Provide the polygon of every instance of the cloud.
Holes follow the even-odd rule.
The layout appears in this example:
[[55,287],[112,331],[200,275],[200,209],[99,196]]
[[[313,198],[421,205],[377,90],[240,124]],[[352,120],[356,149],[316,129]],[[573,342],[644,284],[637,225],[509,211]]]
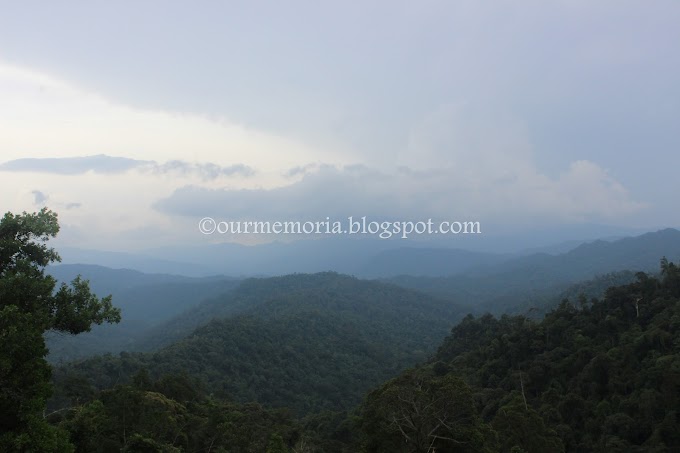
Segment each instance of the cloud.
[[58,200],[53,200],[45,193],[39,190],[33,190],[31,192],[34,201],[34,205],[41,206],[45,206],[49,200],[51,200],[49,204],[51,208],[58,210],[62,208],[66,210],[70,210],[82,207],[82,203],[78,202],[69,202],[65,203]]
[[323,220],[328,216],[336,219],[365,216],[376,219],[402,219],[485,220],[498,223],[525,224],[530,223],[599,221],[617,219],[637,212],[645,206],[632,200],[623,186],[597,165],[588,161],[576,161],[559,177],[553,179],[532,171],[486,181],[482,184],[472,184],[469,179],[456,178],[455,169],[447,168],[424,171],[400,170],[388,172],[361,165],[338,167],[326,165],[304,175],[299,181],[274,189],[239,190],[207,188],[194,185],[179,188],[170,196],[155,203],[154,208],[163,213],[175,216],[194,217],[212,216],[224,220]]
[[150,165],[142,166],[142,170],[148,170],[155,174],[168,174],[183,175],[187,176],[192,175],[196,175],[205,180],[212,180],[224,176],[242,176],[246,177],[254,175],[256,172],[252,167],[242,164],[236,164],[229,166],[220,166],[213,163],[190,163],[178,160],[173,160],[161,164],[153,163]]
[[28,172],[47,173],[66,175],[74,175],[81,174],[91,171],[96,173],[109,174],[123,173],[133,168],[150,164],[150,161],[144,161],[120,157],[115,157],[104,155],[96,155],[92,156],[53,158],[25,158],[13,160],[0,164],[0,171]]
[[146,160],[139,160],[122,157],[114,157],[101,154],[92,156],[53,158],[25,158],[13,160],[0,164],[0,171],[46,173],[64,175],[78,175],[90,172],[109,175],[124,173],[134,169],[159,175],[197,176],[204,180],[212,180],[224,176],[251,176],[256,172],[252,168],[243,164],[236,164],[229,166],[222,166],[212,163],[191,163],[179,160],[174,160],[162,163]]
[[38,190],[33,190],[32,192],[34,199],[34,204],[37,205],[43,205],[47,201],[49,197],[45,194],[42,192]]
[[[216,215],[226,218],[317,217],[359,215],[399,218],[430,217],[478,217],[504,223],[608,221],[652,225],[678,223],[678,210],[672,210],[680,158],[675,123],[679,113],[678,6],[670,0],[657,9],[634,3],[606,2],[532,2],[532,6],[462,2],[404,3],[369,7],[346,1],[342,7],[314,7],[304,17],[284,6],[265,19],[249,8],[223,6],[194,19],[192,33],[177,33],[187,20],[171,21],[150,38],[148,22],[128,23],[126,8],[92,16],[93,21],[72,21],[78,11],[64,6],[41,18],[28,9],[21,15],[40,25],[28,27],[19,20],[8,20],[0,35],[26,37],[7,40],[8,57],[26,67],[0,61],[0,146],[3,160],[16,160],[1,166],[0,183],[6,207],[19,211],[34,207],[32,190],[39,186],[53,207],[82,203],[82,209],[64,209],[61,220],[80,235],[73,242],[129,247],[134,235],[124,238],[123,231],[139,232],[139,247],[195,239],[195,216]],[[125,23],[128,42],[145,43],[122,52],[99,52],[126,44],[113,32]],[[41,165],[23,158],[74,158],[70,161],[43,161],[39,175],[12,168]],[[168,11],[169,19],[190,17],[195,8]],[[654,214],[637,200],[655,201]],[[75,27],[84,33],[61,33]],[[66,49],[65,58],[53,58]]]
[[311,163],[311,164],[296,166],[289,169],[282,175],[287,178],[292,178],[304,175],[319,168],[320,165],[317,163]]
[[49,203],[50,208],[59,210],[60,209],[70,210],[78,208],[82,206],[82,204],[78,202],[71,202],[65,203],[58,200],[54,200],[44,192],[39,190],[32,190],[31,194],[33,198],[33,204],[37,206],[44,206]]
[[[345,157],[336,150],[313,148],[301,140],[284,134],[260,130],[222,114],[161,107],[140,107],[114,100],[95,91],[88,90],[44,73],[0,61],[0,147],[6,160],[19,160],[10,166],[41,165],[41,171],[48,170],[53,165],[60,165],[56,170],[66,174],[81,171],[83,167],[103,172],[124,172],[131,167],[138,167],[144,162],[153,162],[161,167],[152,170],[162,172],[167,161],[211,163],[219,167],[195,164],[191,171],[204,174],[207,179],[214,174],[244,174],[250,172],[246,167],[280,173],[283,169],[323,157],[335,163],[345,163]],[[25,157],[38,158],[73,158],[73,161],[24,162]],[[101,156],[89,156],[94,149]],[[178,165],[172,164],[175,170],[183,171]]]

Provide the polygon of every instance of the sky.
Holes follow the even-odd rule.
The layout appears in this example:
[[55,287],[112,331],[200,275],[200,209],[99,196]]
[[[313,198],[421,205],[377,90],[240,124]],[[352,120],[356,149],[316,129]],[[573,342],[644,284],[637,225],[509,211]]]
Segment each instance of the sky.
[[0,1],[0,202],[3,212],[34,211],[46,205],[60,214],[60,244],[109,250],[129,250],[212,241],[257,242],[273,238],[203,235],[197,229],[198,220],[208,215],[220,220],[316,220],[366,216],[372,219],[408,220],[433,219],[481,221],[487,234],[591,224],[648,229],[680,226],[680,210],[677,205],[680,132],[680,3],[676,1],[497,1],[237,2],[199,1],[29,2]]

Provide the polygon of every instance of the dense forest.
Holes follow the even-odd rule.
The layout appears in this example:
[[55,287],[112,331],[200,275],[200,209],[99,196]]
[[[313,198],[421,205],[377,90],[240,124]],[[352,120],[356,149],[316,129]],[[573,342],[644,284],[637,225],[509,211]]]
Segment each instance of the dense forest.
[[[403,402],[384,413],[385,393],[400,389],[403,381],[418,376],[424,383],[452,379],[462,379],[475,402],[476,415],[498,435],[494,449],[524,451],[677,451],[680,447],[679,413],[680,393],[680,268],[664,259],[661,264],[660,280],[639,272],[634,283],[609,289],[600,300],[582,297],[573,301],[565,300],[541,321],[533,321],[521,316],[504,316],[499,319],[486,315],[479,318],[468,316],[454,328],[427,366],[414,370],[384,386],[368,397],[366,415],[378,414],[377,421],[371,421],[369,434],[386,436],[396,441],[420,434],[422,442],[432,441],[455,450],[453,441],[423,436],[423,431],[437,426],[437,415],[421,420],[420,431],[398,419]],[[454,439],[455,430],[451,431],[443,423],[438,429]],[[414,431],[400,432],[406,425]],[[419,381],[418,386],[427,389],[427,385]]]
[[[47,273],[60,282],[69,282],[79,275],[88,280],[92,291],[97,294],[113,294],[114,305],[121,310],[121,322],[116,324],[94,325],[91,331],[74,336],[51,332],[46,336],[49,350],[48,360],[53,363],[77,359],[105,353],[118,353],[122,351],[140,351],[152,346],[148,338],[156,329],[167,333],[161,336],[169,342],[178,338],[168,336],[165,324],[195,307],[205,300],[224,295],[239,285],[240,280],[221,276],[217,277],[193,278],[162,274],[149,274],[123,269],[114,269],[90,265],[59,265],[47,267]],[[201,323],[192,326],[192,330]]]
[[[452,331],[429,361],[375,387],[356,408],[340,412],[318,411],[316,407],[298,407],[298,412],[282,409],[267,409],[258,403],[234,403],[227,391],[206,393],[203,383],[214,378],[193,368],[193,378],[185,374],[165,374],[154,380],[143,367],[128,381],[97,392],[84,377],[72,374],[57,387],[59,392],[72,398],[70,409],[51,416],[52,421],[69,432],[82,451],[89,451],[87,445],[111,445],[111,450],[138,445],[163,451],[194,451],[222,447],[229,451],[368,451],[384,452],[469,451],[545,452],[550,451],[676,451],[680,446],[679,413],[680,395],[680,268],[663,260],[660,279],[639,272],[632,284],[610,288],[600,300],[582,297],[572,301],[565,300],[538,322],[522,316],[466,316]],[[292,401],[317,390],[298,386],[293,375],[281,387],[292,389]],[[98,366],[121,370],[130,364],[109,359]],[[273,347],[269,359],[271,370],[282,366]],[[345,349],[334,343],[328,354],[338,354]],[[331,372],[315,370],[318,375]],[[218,326],[209,324],[208,331]]]
[[[0,224],[0,331],[3,347],[0,356],[0,451],[259,452],[556,452],[565,451],[593,452],[679,451],[680,443],[680,268],[663,257],[658,273],[613,272],[564,290],[564,299],[543,315],[466,315],[452,302],[382,282],[363,280],[330,272],[244,280],[222,296],[213,297],[160,324],[149,338],[149,351],[102,356],[50,366],[46,360],[45,333],[80,334],[99,324],[120,322],[120,312],[109,297],[97,298],[84,279],[60,284],[44,268],[60,257],[44,243],[59,230],[55,215],[45,210],[37,214],[6,215]],[[160,342],[163,330],[173,341]]]
[[[292,410],[280,407],[280,401],[254,390],[268,387],[261,382],[248,382],[249,394],[238,394],[240,402],[234,402],[232,388],[207,391],[216,378],[208,362],[219,359],[211,354],[205,336],[220,345],[229,344],[219,321],[197,330],[191,338],[200,340],[198,349],[185,350],[190,344],[181,343],[162,352],[185,357],[202,356],[203,368],[194,365],[185,373],[169,372],[152,379],[149,372],[161,362],[135,362],[131,356],[95,359],[92,369],[114,373],[135,373],[123,383],[110,382],[108,375],[98,377],[108,388],[96,391],[77,365],[68,371],[56,388],[60,399],[70,398],[69,409],[50,416],[51,421],[69,432],[76,443],[83,439],[78,451],[90,451],[92,445],[110,445],[110,450],[148,448],[152,451],[202,451],[206,449],[232,451],[374,451],[378,452],[477,451],[539,452],[554,451],[676,451],[680,446],[679,414],[680,396],[680,268],[663,259],[659,279],[640,272],[633,283],[609,288],[601,299],[578,297],[572,301],[566,299],[539,321],[522,316],[466,316],[451,332],[428,361],[376,386],[359,404],[348,409],[346,405],[331,406],[332,412],[310,403],[317,394],[330,400],[351,394],[351,373],[358,373],[361,363],[343,362],[341,355],[355,346],[325,323],[313,326],[336,338],[337,342],[305,346],[302,338],[296,345],[298,356],[313,357],[326,349],[326,363],[356,368],[352,371],[303,368],[300,374],[285,375],[282,360],[291,360],[294,367],[306,366],[289,351],[277,351],[278,343],[241,357],[261,362],[261,372],[274,372]],[[255,318],[238,319],[242,329],[237,333],[249,342],[256,340],[246,331]],[[305,328],[282,323],[281,339]],[[325,376],[343,376],[334,383],[324,383]],[[260,338],[269,343],[274,332],[264,332]],[[311,373],[311,379],[297,382],[306,373]]]
[[323,273],[312,275],[302,274],[264,279],[247,279],[235,290],[221,298],[210,300],[164,325],[147,340],[153,344],[177,335],[177,341],[155,352],[93,358],[60,366],[54,371],[57,382],[75,374],[86,377],[96,388],[105,388],[145,368],[154,376],[183,371],[199,376],[210,391],[225,394],[238,401],[255,401],[277,407],[289,407],[299,414],[321,409],[346,410],[357,404],[368,389],[407,367],[426,360],[435,350],[461,312],[449,303],[392,285],[358,279],[333,273]]

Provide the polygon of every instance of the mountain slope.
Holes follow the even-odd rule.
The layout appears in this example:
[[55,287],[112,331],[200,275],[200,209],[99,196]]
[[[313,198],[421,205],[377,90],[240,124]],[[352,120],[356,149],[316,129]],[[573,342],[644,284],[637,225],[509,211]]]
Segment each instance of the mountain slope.
[[459,249],[439,248],[412,248],[404,247],[380,252],[368,260],[361,270],[361,275],[373,278],[381,278],[401,275],[424,276],[444,276],[461,273],[479,267],[494,265],[509,260],[511,255],[494,254],[468,251]]
[[[369,439],[391,439],[404,442],[402,434],[391,425],[395,415],[412,414],[415,426],[431,424],[448,416],[449,407],[436,413],[414,412],[409,400],[384,398],[379,395],[406,395],[426,393],[429,400],[439,401],[444,394],[429,383],[462,379],[466,385],[457,397],[470,391],[477,407],[476,414],[497,433],[499,443],[493,451],[556,451],[607,452],[680,451],[680,415],[680,267],[663,261],[660,279],[641,274],[629,285],[608,288],[603,299],[579,304],[563,303],[538,323],[521,316],[495,318],[488,314],[478,318],[467,316],[455,327],[428,364],[386,383],[368,398],[364,408],[363,427]],[[440,438],[432,439],[442,450],[453,446]]]
[[[212,391],[224,392],[239,401],[254,400],[264,404],[290,407],[300,414],[326,409],[347,409],[356,404],[371,386],[428,357],[459,316],[458,310],[450,303],[392,285],[358,279],[333,273],[311,275],[299,274],[276,278],[248,280],[231,294],[223,298],[223,310],[234,310],[231,316],[211,321],[180,341],[155,353],[139,354],[123,354],[119,357],[96,358],[58,369],[55,373],[56,378],[73,373],[83,373],[104,389],[146,366],[154,374],[184,371],[201,378]],[[219,307],[215,300],[209,304]]]
[[101,297],[111,294],[113,305],[121,309],[122,315],[122,323],[110,325],[93,326],[92,331],[76,336],[48,333],[46,337],[50,351],[49,360],[53,362],[80,358],[99,353],[135,350],[141,336],[154,327],[195,306],[203,300],[228,292],[238,285],[238,280],[224,276],[194,278],[164,274],[148,274],[126,269],[112,269],[100,266],[88,265],[59,265],[49,267],[48,272],[60,282],[69,282],[78,275],[89,280],[91,289]]
[[509,260],[501,264],[478,269],[454,276],[433,278],[406,276],[395,277],[388,280],[393,283],[439,296],[450,297],[462,304],[479,307],[480,311],[504,312],[508,306],[503,306],[503,301],[529,299],[540,297],[547,292],[555,292],[563,290],[570,284],[594,278],[599,275],[625,270],[638,271],[655,271],[658,267],[659,257],[666,256],[672,260],[680,260],[680,230],[667,229],[656,232],[609,242],[597,241],[580,245],[575,249],[559,255],[537,254]]

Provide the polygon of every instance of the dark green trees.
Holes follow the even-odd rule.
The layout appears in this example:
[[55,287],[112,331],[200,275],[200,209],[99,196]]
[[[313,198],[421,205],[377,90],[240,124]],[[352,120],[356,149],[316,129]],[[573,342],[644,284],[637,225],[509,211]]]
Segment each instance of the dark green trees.
[[0,345],[0,447],[1,451],[69,451],[70,447],[65,434],[50,426],[44,419],[45,400],[50,394],[50,368],[44,358],[47,352],[42,334],[50,330],[73,334],[88,331],[92,323],[115,322],[120,321],[120,312],[112,306],[110,298],[99,299],[89,292],[88,283],[77,277],[70,286],[63,284],[55,291],[56,281],[43,273],[45,266],[60,259],[57,253],[44,243],[59,232],[56,214],[44,208],[39,213],[16,215],[8,213],[0,220]]
[[289,452],[299,439],[301,429],[288,410],[267,409],[255,403],[238,404],[215,399],[212,395],[208,395],[184,375],[167,375],[156,381],[150,381],[145,372],[141,372],[135,377],[133,385],[119,385],[98,393],[95,399],[68,412],[60,422],[60,426],[69,432],[77,453],[88,453],[96,451],[151,452],[232,452],[236,453],[257,452],[269,452],[274,453]]
[[417,370],[411,370],[390,381],[369,395],[365,404],[362,425],[366,437],[365,446],[368,451],[377,452],[403,452],[422,453],[434,451],[449,452],[478,452],[493,451],[495,437],[490,428],[482,422],[477,413],[470,387],[459,378],[452,375],[436,376],[429,368]]
[[457,325],[428,364],[406,372],[371,393],[364,404],[361,423],[364,435],[363,443],[368,451],[426,452],[481,451],[485,448],[508,453],[647,451],[680,451],[679,407],[680,399],[680,267],[663,259],[659,279],[640,272],[633,283],[609,288],[602,299],[582,300],[575,304],[566,299],[539,322],[521,316],[479,317],[467,316]]
[[677,424],[680,398],[680,274],[677,266],[663,259],[660,279],[639,272],[634,283],[609,288],[602,299],[574,304],[566,300],[538,322],[520,316],[495,318],[489,315],[478,318],[466,317],[452,332],[433,359],[433,363],[469,384],[483,422],[488,423],[498,435],[501,451],[508,452],[518,448],[526,452],[561,451],[599,452],[622,451],[678,451],[680,447],[680,429]]

